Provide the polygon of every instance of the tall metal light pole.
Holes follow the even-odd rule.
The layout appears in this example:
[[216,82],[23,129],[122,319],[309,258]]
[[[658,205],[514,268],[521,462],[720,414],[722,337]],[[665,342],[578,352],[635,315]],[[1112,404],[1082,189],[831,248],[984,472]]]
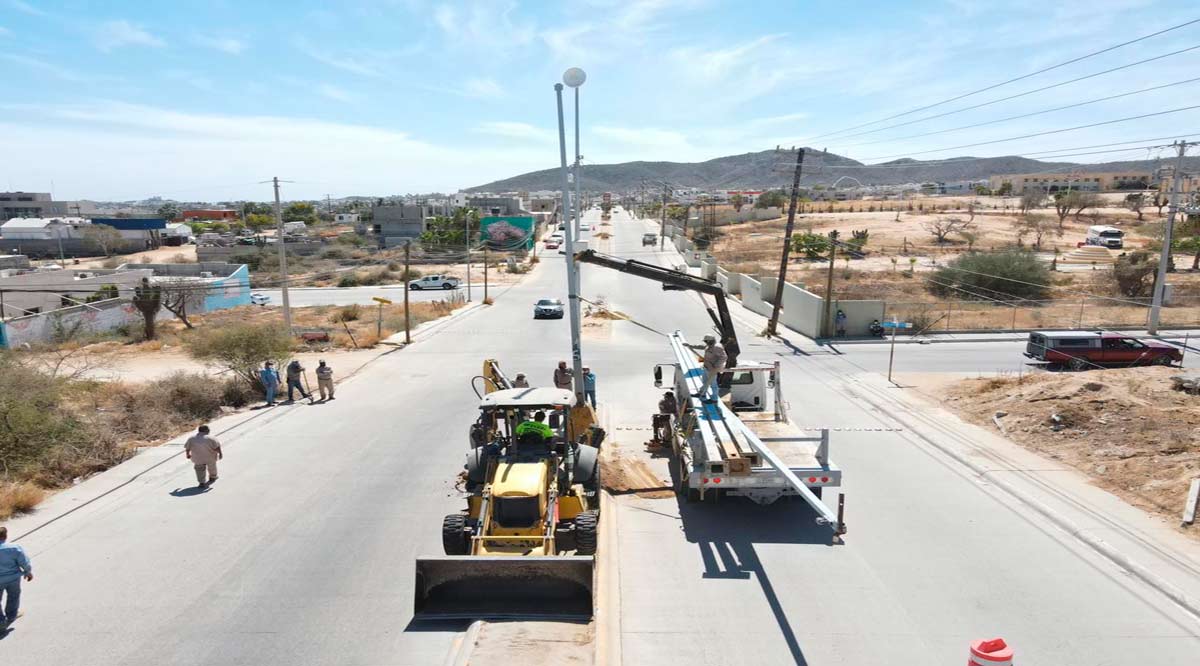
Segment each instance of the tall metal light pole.
[[[579,115],[580,105],[579,101],[580,87],[587,76],[581,69],[573,68],[564,73],[564,81],[574,89],[575,112],[574,116],[575,126],[575,143],[574,178],[575,191],[574,204],[574,222],[577,232],[581,229],[581,216],[582,200],[580,194],[581,169],[580,138],[580,119]],[[573,80],[578,80],[579,84],[573,85],[568,81],[568,77],[573,77]]]
[[[568,286],[568,305],[571,331],[573,382],[577,400],[582,404],[584,393],[582,370],[581,337],[581,319],[579,303],[579,278],[576,267],[574,248],[576,225],[568,219],[565,225],[565,251]],[[565,218],[568,214],[571,194],[569,181],[562,94],[563,84],[555,84],[557,103],[562,189],[562,210]],[[563,79],[565,84],[576,89],[583,84],[587,76],[580,68],[570,68],[564,74]]]
[[1182,176],[1183,160],[1187,148],[1189,144],[1181,140],[1175,144],[1178,151],[1173,177],[1172,189],[1170,193],[1168,218],[1164,229],[1162,249],[1157,271],[1157,275],[1147,329],[1151,335],[1157,335],[1160,321],[1161,307],[1164,299],[1166,286],[1166,275],[1170,257],[1173,227],[1179,204],[1180,184]]

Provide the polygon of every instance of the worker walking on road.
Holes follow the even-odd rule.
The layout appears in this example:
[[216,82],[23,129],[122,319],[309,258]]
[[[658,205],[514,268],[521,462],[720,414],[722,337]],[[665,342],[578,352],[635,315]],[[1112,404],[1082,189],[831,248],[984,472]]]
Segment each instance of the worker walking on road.
[[[713,335],[707,335],[703,337],[704,345],[703,366],[704,376],[701,389],[691,397],[701,398],[707,402],[716,402],[719,398],[719,393],[716,385],[719,374],[724,371],[727,360],[727,354],[724,348]],[[709,395],[710,386],[712,390],[712,395]]]
[[525,373],[518,373],[515,378],[512,384],[512,388],[529,388],[529,384],[527,379]]
[[218,478],[217,461],[224,457],[220,443],[214,438],[209,435],[210,430],[208,425],[201,425],[198,429],[198,433],[187,440],[185,447],[186,457],[193,462],[199,488],[207,488]]
[[842,309],[838,309],[835,316],[835,323],[836,337],[846,337],[846,326],[847,316]]
[[7,543],[7,527],[0,526],[0,596],[4,604],[0,607],[0,634],[10,626],[20,617],[21,579],[31,583],[33,576],[31,563],[21,546]]
[[272,361],[266,361],[263,368],[259,372],[259,377],[265,392],[267,406],[274,406],[276,396],[280,383],[280,376]]
[[554,372],[553,377],[555,388],[571,390],[572,386],[573,374],[572,370],[567,367],[567,361],[560,361]]
[[305,391],[301,382],[305,369],[298,359],[293,359],[286,368],[287,380],[288,403],[294,402],[294,390],[298,390],[303,398],[311,398],[311,395]]
[[590,402],[594,410],[596,407],[596,375],[585,365],[582,369],[584,384],[584,391],[586,400]]
[[320,396],[321,401],[330,400],[334,400],[334,389],[332,368],[326,364],[325,360],[320,360],[316,372]]

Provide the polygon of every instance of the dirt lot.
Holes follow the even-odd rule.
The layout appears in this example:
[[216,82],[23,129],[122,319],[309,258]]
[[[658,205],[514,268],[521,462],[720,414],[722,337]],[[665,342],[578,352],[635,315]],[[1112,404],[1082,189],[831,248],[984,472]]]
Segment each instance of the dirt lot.
[[1150,367],[1075,373],[1041,373],[1027,376],[963,380],[943,388],[944,404],[969,421],[994,430],[993,416],[998,414],[1008,437],[1019,444],[1078,469],[1103,488],[1140,507],[1178,520],[1192,479],[1200,476],[1200,397],[1173,390],[1169,377],[1181,373],[1179,369]]

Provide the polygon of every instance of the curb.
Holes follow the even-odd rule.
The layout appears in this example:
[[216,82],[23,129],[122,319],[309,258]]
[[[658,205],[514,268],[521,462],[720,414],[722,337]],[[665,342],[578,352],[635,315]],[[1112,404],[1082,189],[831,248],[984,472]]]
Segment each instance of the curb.
[[467,666],[476,646],[484,621],[477,620],[471,623],[469,627],[455,639],[444,661],[442,666]]
[[[1004,337],[986,337],[963,339],[965,338],[921,337],[908,336],[896,338],[895,344],[926,344],[992,342],[1027,342],[1027,337],[1010,336]],[[882,339],[849,339],[827,338],[814,338],[814,342],[820,345],[832,346],[837,345],[889,345],[893,342],[890,338]],[[1151,336],[1134,336],[1158,340],[1182,340],[1194,337],[1200,342],[1200,330],[1195,336],[1174,334]]]

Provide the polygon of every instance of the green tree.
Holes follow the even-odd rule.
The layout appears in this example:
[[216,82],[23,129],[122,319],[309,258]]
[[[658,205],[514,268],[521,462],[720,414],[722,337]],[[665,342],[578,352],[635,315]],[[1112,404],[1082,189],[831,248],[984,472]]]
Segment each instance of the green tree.
[[172,203],[165,203],[158,208],[157,211],[158,216],[168,221],[173,221],[179,217],[180,212],[176,204]]
[[808,258],[813,259],[827,256],[831,246],[830,238],[824,235],[809,233],[801,233],[793,237],[793,251],[804,254]]
[[1150,253],[1138,250],[1119,257],[1112,270],[1112,275],[1115,287],[1119,294],[1128,297],[1142,297],[1149,294],[1157,273],[1158,262]]
[[85,299],[85,302],[89,303],[113,299],[119,297],[119,291],[117,285],[113,284],[105,284],[100,287]]
[[780,190],[771,190],[762,193],[755,202],[754,207],[762,209],[776,207],[783,208],[787,203],[787,198],[784,192]]
[[258,371],[266,361],[273,361],[277,367],[283,368],[291,352],[291,335],[281,326],[266,326],[250,324],[237,324],[207,330],[188,340],[188,352],[194,358],[208,364],[228,370],[255,386],[259,386]]
[[101,252],[107,257],[112,255],[114,251],[121,243],[123,239],[119,231],[113,227],[105,224],[93,223],[83,227],[82,235],[86,239],[93,243],[97,248]]
[[1144,193],[1138,192],[1128,194],[1124,200],[1124,206],[1136,214],[1139,221],[1143,221],[1143,208],[1146,204],[1146,197]]
[[317,222],[317,215],[313,205],[306,202],[295,202],[288,205],[282,212],[282,218],[284,222],[301,221],[310,224]]
[[1007,196],[1012,193],[1013,189],[1011,182],[1003,182],[996,192],[997,195],[1002,196]]
[[275,225],[275,220],[271,215],[256,213],[252,213],[246,216],[246,226],[256,231],[260,231],[264,229],[269,228]]
[[144,340],[155,340],[156,332],[156,318],[162,304],[162,286],[150,283],[148,278],[142,278],[141,284],[136,287],[133,299],[133,304],[143,316]]
[[731,204],[736,212],[740,212],[743,207],[745,203],[745,198],[742,194],[738,193],[731,196],[729,200],[730,204]]
[[936,271],[933,277],[927,284],[927,289],[939,297],[987,300],[1041,299],[1049,292],[1050,275],[1048,269],[1034,254],[1018,250],[1010,250],[996,253],[973,253],[961,255]]
[[465,234],[469,228],[472,238],[476,237],[480,230],[480,221],[477,210],[463,207],[459,207],[454,210],[451,216],[437,216],[428,222],[426,230],[417,238],[423,245],[431,247],[462,247],[465,243]]

